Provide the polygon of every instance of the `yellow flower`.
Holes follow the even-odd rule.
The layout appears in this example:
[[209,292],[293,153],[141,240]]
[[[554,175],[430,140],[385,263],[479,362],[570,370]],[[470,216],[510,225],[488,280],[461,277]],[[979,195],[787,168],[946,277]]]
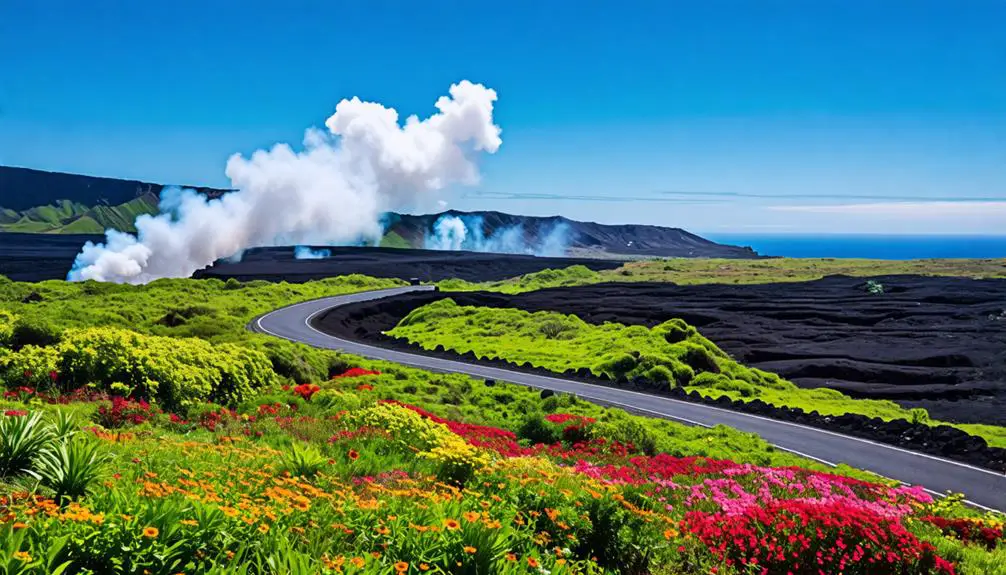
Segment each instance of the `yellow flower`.
[[198,522],[194,520],[188,519],[187,519],[180,520],[179,524],[186,526],[197,526]]
[[463,549],[466,554],[475,554],[478,550],[474,547],[470,546],[465,546]]
[[142,530],[142,536],[149,538],[155,538],[159,535],[159,531],[157,528],[148,526]]
[[27,563],[32,561],[32,557],[26,552],[22,551],[18,551],[13,554],[14,558],[22,562]]
[[450,530],[457,530],[460,526],[459,522],[453,519],[447,519],[444,523],[445,527]]
[[266,533],[270,530],[268,525],[263,523],[259,525],[258,530],[261,533]]

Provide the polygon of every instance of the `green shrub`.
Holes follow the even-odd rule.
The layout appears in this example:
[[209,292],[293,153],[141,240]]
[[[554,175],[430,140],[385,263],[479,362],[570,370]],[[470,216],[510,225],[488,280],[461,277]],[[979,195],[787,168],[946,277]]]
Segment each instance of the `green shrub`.
[[328,459],[315,448],[311,446],[298,443],[294,443],[284,454],[281,461],[280,470],[287,472],[291,475],[310,479],[319,473],[327,464]]
[[44,421],[41,412],[32,412],[27,415],[19,416],[0,416],[0,478],[30,471],[34,460],[40,456],[48,447],[54,438],[53,428]]
[[636,420],[622,418],[609,422],[595,422],[589,429],[591,437],[604,439],[621,443],[625,445],[631,445],[648,455],[655,455],[657,440],[653,432],[644,424]]
[[10,346],[14,332],[14,328],[17,318],[14,314],[6,310],[0,309],[0,347]]
[[48,449],[43,450],[35,462],[35,470],[42,484],[54,491],[56,502],[76,499],[85,495],[99,476],[102,469],[111,456],[106,453],[100,453],[101,446],[97,442],[78,438],[64,438]]
[[529,415],[525,418],[517,432],[519,438],[527,440],[533,444],[543,443],[544,444],[552,444],[560,441],[561,436],[559,428],[551,424],[545,420],[541,413],[536,412]]
[[27,346],[2,358],[0,369],[8,381],[39,385],[48,381],[50,372],[57,374],[61,385],[79,387],[93,382],[108,390],[115,384],[122,384],[142,395],[156,400],[166,408],[173,409],[208,400],[234,404],[253,393],[255,389],[275,382],[275,375],[267,358],[260,352],[231,344],[213,345],[203,340],[145,336],[129,331],[110,328],[91,328],[80,330],[68,330],[58,344],[47,347]]
[[14,349],[20,349],[26,346],[36,346],[43,347],[53,345],[60,341],[60,330],[53,326],[48,320],[36,317],[32,318],[19,317],[14,324],[12,332],[9,338],[9,346]]
[[645,373],[645,377],[649,380],[653,382],[672,384],[675,382],[675,377],[671,370],[667,367],[663,365],[656,365]]
[[619,353],[606,356],[595,369],[595,371],[603,372],[616,379],[626,377],[636,366],[636,358],[628,353]]

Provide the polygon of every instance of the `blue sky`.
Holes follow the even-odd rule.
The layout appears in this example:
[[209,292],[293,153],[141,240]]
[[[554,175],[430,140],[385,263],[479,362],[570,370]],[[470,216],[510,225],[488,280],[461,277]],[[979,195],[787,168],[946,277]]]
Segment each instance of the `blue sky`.
[[501,151],[483,161],[483,184],[447,198],[451,207],[565,216],[615,223],[633,222],[678,226],[701,232],[1006,233],[1006,3],[999,0],[938,1],[902,0],[571,2],[230,1],[216,0],[160,2],[6,0],[0,3],[0,164],[174,183],[226,186],[225,159],[282,141],[300,143],[305,127],[322,124],[340,99],[355,95],[425,117],[450,84],[465,78],[498,90],[497,119],[503,130]]

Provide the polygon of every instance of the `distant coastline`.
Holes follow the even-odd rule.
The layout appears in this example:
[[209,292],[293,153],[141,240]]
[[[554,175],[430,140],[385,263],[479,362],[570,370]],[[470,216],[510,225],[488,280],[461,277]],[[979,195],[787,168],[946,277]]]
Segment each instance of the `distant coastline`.
[[714,241],[750,247],[762,255],[805,258],[816,257],[882,259],[898,260],[944,258],[1006,258],[1006,236],[924,235],[825,234],[816,235],[804,234],[760,234],[708,233],[702,236]]

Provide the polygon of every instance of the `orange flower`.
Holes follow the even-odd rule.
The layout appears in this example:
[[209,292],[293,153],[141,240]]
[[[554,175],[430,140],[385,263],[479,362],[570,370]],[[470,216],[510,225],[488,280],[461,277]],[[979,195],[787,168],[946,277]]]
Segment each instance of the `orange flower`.
[[355,461],[359,458],[359,454],[356,450],[352,449],[350,449],[348,453],[348,458],[353,461]]
[[159,531],[157,528],[147,526],[142,531],[142,536],[149,538],[155,538],[159,535]]
[[13,554],[13,557],[21,562],[28,563],[32,561],[32,557],[26,552],[22,551],[18,551]]
[[409,565],[407,562],[399,561],[394,564],[394,568],[396,572],[400,573],[404,573],[409,569]]
[[387,535],[390,533],[390,529],[385,526],[382,526],[377,529],[377,533],[380,535]]
[[505,558],[509,561],[515,561],[517,560],[517,556],[513,553],[507,553]]
[[450,530],[455,530],[460,527],[460,523],[453,519],[447,519],[444,523],[445,527]]
[[20,529],[24,529],[28,527],[26,523],[20,522],[15,522],[12,526],[13,529],[16,530]]
[[186,526],[197,526],[198,522],[194,520],[188,519],[184,519],[179,521],[180,524]]
[[381,553],[376,551],[372,552],[371,551],[371,556],[376,559],[378,559],[381,557]]
[[430,568],[428,564],[424,563],[420,563],[419,565],[419,569],[422,571],[426,571]]
[[666,540],[670,540],[678,535],[677,531],[669,528],[664,531],[663,534]]
[[470,554],[470,555],[474,554],[478,551],[475,547],[469,546],[465,546],[463,549],[466,554]]
[[528,557],[527,560],[528,565],[532,568],[536,568],[539,566],[539,562],[534,558],[532,557]]
[[474,522],[480,519],[480,514],[475,512],[465,512],[464,515],[465,520],[469,522]]
[[365,562],[363,558],[359,557],[355,557],[351,559],[351,563],[356,567],[358,568],[362,568],[364,566]]

